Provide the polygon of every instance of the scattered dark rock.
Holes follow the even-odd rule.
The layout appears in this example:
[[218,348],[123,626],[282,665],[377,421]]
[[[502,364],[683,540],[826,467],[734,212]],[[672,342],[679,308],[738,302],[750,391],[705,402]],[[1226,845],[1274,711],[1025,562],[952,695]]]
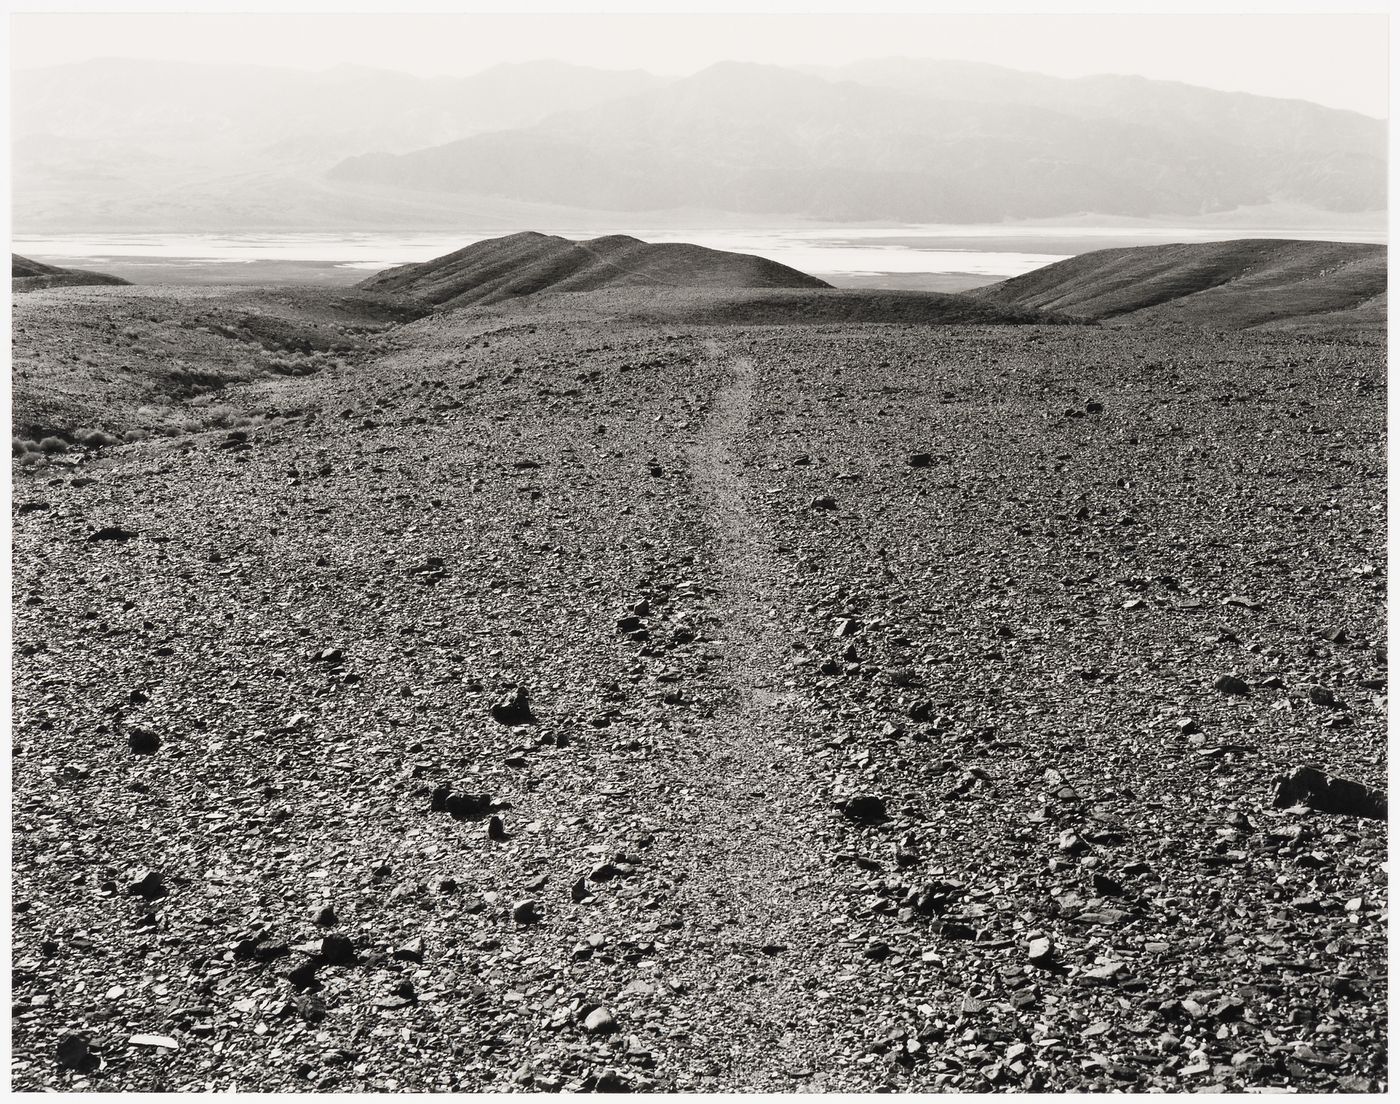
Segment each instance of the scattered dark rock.
[[877,825],[889,819],[884,798],[872,795],[858,795],[838,803],[838,807],[849,820],[864,825]]
[[483,793],[473,793],[453,792],[448,794],[445,800],[445,809],[453,817],[460,820],[479,820],[489,815],[496,806],[490,795]]
[[1320,686],[1311,686],[1308,690],[1309,700],[1316,706],[1327,708],[1335,708],[1338,704],[1332,689]]
[[343,934],[331,933],[321,939],[318,955],[319,959],[326,964],[335,966],[356,964],[358,960],[353,941]]
[[441,783],[433,789],[430,800],[430,810],[436,812],[446,812],[457,820],[480,820],[490,815],[503,804],[494,802],[490,794],[478,792],[466,792],[454,791],[451,783]]
[[139,896],[148,900],[154,900],[167,896],[168,892],[162,873],[156,870],[148,869],[137,870],[130,875],[126,888],[126,894],[134,896]]
[[1383,820],[1387,819],[1387,798],[1385,792],[1354,781],[1338,778],[1312,767],[1302,766],[1291,770],[1279,781],[1273,803],[1276,808],[1305,806],[1318,812]]
[[513,726],[538,723],[531,710],[527,692],[524,686],[519,686],[491,706],[491,716],[497,723],[508,726]]
[[1112,878],[1095,870],[1091,875],[1091,881],[1094,891],[1098,896],[1107,897],[1120,897],[1127,894],[1127,888]]
[[595,867],[588,875],[588,880],[595,883],[603,883],[619,876],[622,872],[618,867],[611,863],[602,863]]
[[89,1074],[100,1066],[100,1057],[94,1052],[92,1038],[85,1034],[70,1034],[61,1038],[56,1045],[56,1061],[59,1069],[70,1069]]
[[98,529],[87,537],[88,542],[108,541],[125,542],[138,535],[137,531],[128,530],[118,526],[109,526]]
[[598,1074],[593,1082],[593,1091],[599,1093],[632,1093],[633,1085],[622,1073],[611,1067],[605,1067]]
[[1222,675],[1216,679],[1213,685],[1216,690],[1231,696],[1244,696],[1250,694],[1250,688],[1244,680],[1232,675]]
[[143,728],[131,728],[128,733],[128,744],[133,753],[141,755],[154,755],[159,751],[162,741],[156,733]]
[[420,937],[415,937],[405,942],[394,949],[392,957],[396,960],[417,963],[422,963],[424,959],[424,940]]

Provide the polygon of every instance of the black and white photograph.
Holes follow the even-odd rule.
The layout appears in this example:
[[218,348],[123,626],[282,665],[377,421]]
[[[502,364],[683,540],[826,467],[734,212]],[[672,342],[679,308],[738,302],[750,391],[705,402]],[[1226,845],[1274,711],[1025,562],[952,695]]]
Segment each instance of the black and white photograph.
[[9,9],[10,242],[9,1088],[29,1094],[791,1094],[1388,1093],[1387,268],[1392,22],[1386,6],[1072,11],[988,5],[894,11],[213,10]]

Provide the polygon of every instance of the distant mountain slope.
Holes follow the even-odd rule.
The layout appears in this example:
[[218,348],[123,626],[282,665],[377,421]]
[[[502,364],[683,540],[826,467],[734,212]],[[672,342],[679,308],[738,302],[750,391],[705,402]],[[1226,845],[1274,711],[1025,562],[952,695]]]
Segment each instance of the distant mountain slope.
[[490,214],[509,205],[606,214],[604,219],[560,216],[551,226],[594,226],[614,213],[690,211],[689,218],[801,216],[835,221],[980,222],[1044,218],[1152,218],[1174,222],[1249,212],[1250,225],[1315,227],[1343,219],[1379,226],[1386,201],[1386,123],[1312,104],[1127,77],[1065,79],[968,63],[893,58],[807,72],[726,62],[683,79],[542,61],[499,66],[460,80],[341,66],[321,73],[250,66],[101,59],[14,73],[11,156],[13,222],[18,233],[363,230],[540,225],[539,219],[497,221]]
[[1380,245],[1276,239],[1244,239],[1214,243],[1169,245],[1095,251],[1053,264],[1010,280],[971,291],[969,297],[997,305],[1048,310],[1083,319],[1140,322],[1173,322],[1236,328],[1263,326],[1336,325],[1347,322],[1361,327],[1384,326],[1388,250]]
[[373,154],[347,160],[330,171],[331,179],[431,191],[494,195],[628,211],[687,206],[754,213],[795,214],[835,220],[986,221],[1071,215],[1192,216],[1272,203],[1337,212],[1380,210],[1386,205],[1386,126],[1378,120],[1302,102],[1226,93],[1169,82],[1097,77],[1087,83],[1013,72],[1008,78],[914,62],[905,74],[852,66],[850,80],[835,79],[769,66],[726,62],[648,93],[554,116],[530,127],[481,135],[403,155]]
[[1386,123],[1354,112],[1328,108],[1307,101],[1209,89],[1180,82],[1119,75],[1062,78],[974,62],[894,57],[868,60],[832,68],[807,70],[827,78],[892,89],[937,100],[1003,104],[1049,110],[1083,120],[1112,119],[1149,127],[1162,126],[1177,130],[1186,127],[1209,146],[1225,140],[1250,150],[1273,150],[1281,154],[1310,149],[1370,159],[1385,152],[1380,142]]
[[592,291],[612,287],[753,288],[827,288],[826,282],[764,258],[679,243],[651,244],[620,234],[579,242],[534,232],[526,232],[480,242],[427,262],[394,268],[365,280],[358,286],[371,291],[409,296],[435,305],[457,307],[473,304],[489,304],[542,292]]
[[330,165],[349,155],[372,150],[405,151],[479,132],[528,126],[563,110],[579,110],[663,86],[671,80],[639,70],[614,71],[554,61],[503,64],[464,78],[432,77],[346,65],[317,72],[235,64],[220,65],[111,58],[15,72],[13,137],[27,172],[43,166],[84,161],[92,172],[117,175],[208,167],[255,159],[254,170],[277,165]]
[[[311,182],[344,158],[372,151],[405,152],[483,132],[531,125],[560,111],[582,109],[663,86],[671,80],[639,70],[615,71],[548,61],[501,65],[464,78],[428,77],[345,65],[317,72],[234,64],[220,65],[107,58],[38,69],[16,69],[12,75],[11,169],[15,226],[21,232],[69,232],[76,226],[112,232],[131,226],[164,230],[280,226],[289,192],[295,206]],[[338,226],[381,228],[392,201],[349,210]]]
[[128,285],[128,280],[106,274],[48,265],[12,253],[12,290],[16,292],[35,290],[52,287],[97,285]]

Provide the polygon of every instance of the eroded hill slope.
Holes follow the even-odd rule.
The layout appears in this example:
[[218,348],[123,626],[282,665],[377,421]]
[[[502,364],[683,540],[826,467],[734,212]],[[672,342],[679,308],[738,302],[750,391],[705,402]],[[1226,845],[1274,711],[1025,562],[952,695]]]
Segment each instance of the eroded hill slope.
[[1387,252],[1384,246],[1363,243],[1266,239],[1244,239],[1212,243],[1178,244],[1093,251],[969,293],[969,297],[1006,306],[1049,310],[1084,319],[1145,323],[1187,323],[1227,328],[1337,326],[1382,330],[1385,324]]
[[112,275],[45,264],[16,254],[12,254],[12,292],[20,292],[55,287],[98,285],[126,285],[129,281]]
[[826,282],[764,258],[681,243],[647,243],[625,235],[612,235],[579,242],[532,231],[476,243],[440,258],[379,273],[358,285],[366,290],[407,295],[436,305],[453,307],[493,303],[546,291],[561,292],[592,291],[616,287],[757,288],[828,288]]

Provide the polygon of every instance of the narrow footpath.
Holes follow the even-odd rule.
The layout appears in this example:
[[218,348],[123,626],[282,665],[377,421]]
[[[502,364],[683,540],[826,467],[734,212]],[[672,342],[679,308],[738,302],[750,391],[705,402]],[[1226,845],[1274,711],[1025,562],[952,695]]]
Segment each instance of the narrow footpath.
[[[813,817],[820,814],[803,788],[802,734],[812,715],[791,689],[781,659],[786,653],[768,538],[750,505],[741,444],[752,413],[758,369],[750,358],[739,356],[727,360],[728,382],[718,391],[690,456],[690,473],[712,536],[715,664],[726,686],[725,700],[687,744],[677,766],[691,788],[691,799],[681,811],[691,843],[681,905],[693,932],[714,939],[702,969],[714,987],[696,1034],[713,1062],[727,1051],[727,1067],[709,1071],[730,1091],[813,1091],[828,1087],[822,1056],[830,1052],[825,1022],[833,1006],[817,952],[831,936],[826,910],[831,899],[818,859],[822,852],[812,834]],[[717,343],[710,343],[710,355],[723,356]]]

